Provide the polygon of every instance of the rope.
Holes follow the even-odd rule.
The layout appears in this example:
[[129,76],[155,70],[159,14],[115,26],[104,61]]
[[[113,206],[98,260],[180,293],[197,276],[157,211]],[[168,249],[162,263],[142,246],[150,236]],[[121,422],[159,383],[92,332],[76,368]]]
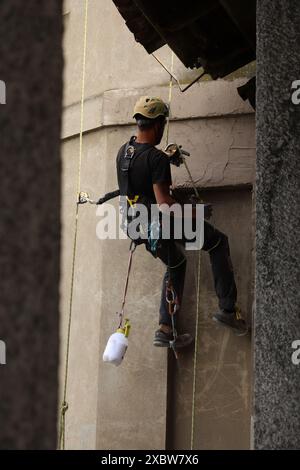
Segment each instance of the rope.
[[65,361],[64,387],[63,390],[63,399],[60,412],[60,424],[58,448],[64,451],[65,447],[65,414],[68,409],[67,396],[68,370],[69,366],[69,355],[70,345],[71,329],[73,305],[74,282],[75,272],[75,266],[77,242],[78,226],[78,215],[79,207],[78,200],[80,192],[81,178],[81,170],[83,142],[83,128],[84,106],[85,77],[86,65],[87,34],[88,6],[89,0],[85,0],[84,34],[83,47],[82,79],[81,90],[80,124],[79,145],[78,175],[77,179],[76,208],[74,228],[74,232],[72,256],[71,275],[71,283],[69,305],[69,310],[67,332],[66,354]]
[[191,173],[185,158],[183,158],[183,162],[187,171],[189,178],[196,196],[199,200],[201,200],[199,192],[194,180]]
[[[195,417],[196,388],[197,357],[198,349],[199,325],[199,316],[200,294],[200,285],[201,263],[201,250],[199,250],[198,262],[197,283],[197,290],[196,313],[195,338],[194,356],[193,377],[192,402],[191,425],[191,451],[194,447]],[[174,76],[173,77],[174,54],[172,50],[171,55],[171,71],[169,71],[163,66],[170,76],[169,89],[169,99],[168,97],[169,106],[171,105],[172,95],[173,82]],[[195,194],[199,201],[201,200],[199,192],[191,173],[185,158],[183,158],[183,161]],[[166,132],[166,145],[168,145],[169,137],[170,117],[168,117]],[[168,262],[169,280],[171,277],[170,260],[168,258]],[[179,82],[175,78],[175,81]],[[158,60],[154,55],[153,56]],[[199,78],[204,74],[203,73]],[[184,259],[182,262],[186,260]]]
[[[199,250],[198,261],[197,284],[197,295],[196,314],[195,337],[194,357],[193,376],[192,402],[191,425],[191,450],[195,449],[194,448],[194,441],[195,419],[195,412],[196,390],[196,383],[197,361],[198,346],[199,328],[199,316],[200,294],[200,286],[201,264],[201,250]],[[195,194],[198,200],[202,202],[200,196],[198,189],[194,180],[191,173],[185,158],[182,158]]]
[[199,328],[199,317],[200,295],[200,290],[201,258],[201,250],[199,250],[198,261],[197,284],[197,295],[196,316],[195,337],[194,356],[193,377],[192,400],[191,428],[191,450],[195,449],[194,448],[194,440],[195,418],[195,413],[196,391],[196,383],[197,361],[198,346]]
[[128,263],[126,280],[125,283],[123,297],[121,309],[121,311],[119,315],[120,320],[119,324],[119,328],[123,327],[122,326],[124,315],[124,311],[126,300],[129,282],[129,279],[131,271],[133,254],[136,248],[136,244],[132,241],[130,247],[130,251]]
[[[191,450],[195,449],[194,448],[194,441],[195,419],[195,412],[196,390],[196,384],[197,362],[198,345],[199,329],[199,316],[200,294],[200,286],[201,264],[201,250],[199,250],[198,261],[197,284],[196,322],[195,329],[194,363],[193,368],[193,377],[192,400],[191,427]],[[191,173],[185,158],[183,160],[186,169],[195,194],[197,198],[201,201],[199,192]]]
[[[171,69],[169,85],[169,94],[168,99],[169,109],[170,107],[172,98],[173,80],[172,71],[173,73],[174,59],[174,53],[172,50],[171,55]],[[169,134],[170,120],[170,116],[169,116],[167,121],[166,138],[166,146],[168,145],[169,141]]]
[[175,75],[173,74],[173,70],[171,71],[167,68],[165,64],[153,53],[151,54],[156,60],[163,68],[173,79],[177,84],[180,91],[183,93],[188,90],[188,89],[202,78],[206,73],[204,69],[192,82],[191,82],[184,87],[182,89],[182,87],[179,81]]

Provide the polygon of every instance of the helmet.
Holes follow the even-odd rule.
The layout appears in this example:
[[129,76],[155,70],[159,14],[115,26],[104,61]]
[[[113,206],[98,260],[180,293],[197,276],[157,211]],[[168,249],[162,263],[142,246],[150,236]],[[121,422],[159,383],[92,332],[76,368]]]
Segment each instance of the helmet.
[[149,119],[154,119],[160,116],[169,117],[169,106],[161,99],[156,97],[142,96],[135,105],[133,117],[136,117],[137,113]]

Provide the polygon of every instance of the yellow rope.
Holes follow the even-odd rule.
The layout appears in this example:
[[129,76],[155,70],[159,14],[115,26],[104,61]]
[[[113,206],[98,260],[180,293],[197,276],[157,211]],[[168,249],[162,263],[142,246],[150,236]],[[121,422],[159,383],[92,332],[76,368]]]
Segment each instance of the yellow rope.
[[75,273],[75,264],[77,243],[78,223],[78,210],[79,206],[77,203],[80,191],[81,179],[81,166],[82,160],[83,138],[83,128],[84,106],[85,77],[86,65],[87,35],[88,5],[89,0],[85,0],[84,34],[83,49],[82,77],[81,96],[80,121],[79,148],[78,173],[76,201],[76,209],[74,229],[73,249],[72,254],[71,279],[71,283],[69,305],[69,311],[67,331],[66,356],[65,361],[64,389],[63,390],[63,399],[60,412],[60,421],[59,440],[58,447],[63,450],[65,447],[65,414],[68,408],[67,397],[67,387],[68,377],[69,357],[71,330],[71,326],[73,306],[74,279]]
[[[191,428],[191,450],[195,449],[194,448],[194,439],[195,417],[196,388],[197,359],[198,348],[199,326],[199,316],[200,294],[200,285],[201,263],[201,250],[199,250],[198,262],[197,279],[197,287],[196,314],[195,337],[194,355],[193,378],[192,401]],[[169,86],[169,95],[168,99],[169,105],[170,107],[172,99],[173,77],[171,74],[173,74],[174,58],[174,53],[172,50],[171,55],[171,70]],[[191,182],[196,196],[200,201],[200,195],[185,159],[183,161]],[[166,132],[166,146],[169,142],[169,137],[170,117],[168,117]]]
[[[169,89],[169,93],[168,100],[169,106],[170,108],[172,98],[173,80],[172,74],[171,76],[170,74]],[[166,138],[166,146],[168,145],[169,141],[169,134],[170,120],[170,116],[169,116],[167,121]],[[175,52],[171,51],[171,73],[173,73],[174,57],[174,53]]]
[[200,280],[201,268],[200,270],[201,264],[201,250],[199,250],[198,261],[197,284],[197,294],[196,315],[195,336],[194,351],[194,355],[193,378],[192,401],[191,427],[191,450],[195,449],[194,448],[194,439],[195,417],[195,413],[196,391],[196,384],[197,362],[198,345],[199,327],[199,317],[200,295]]

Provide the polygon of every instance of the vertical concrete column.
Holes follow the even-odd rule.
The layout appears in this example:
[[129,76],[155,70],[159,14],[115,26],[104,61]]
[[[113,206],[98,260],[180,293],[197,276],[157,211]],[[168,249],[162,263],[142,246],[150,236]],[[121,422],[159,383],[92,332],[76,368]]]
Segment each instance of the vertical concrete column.
[[296,340],[300,340],[299,250],[299,203],[300,107],[292,88],[292,83],[300,78],[300,14],[299,3],[295,0],[258,0],[257,17],[258,46],[257,51],[257,220],[256,312],[254,345],[255,349],[254,422],[254,445],[255,449],[300,448],[300,365],[294,360],[292,344]]
[[24,2],[17,0],[2,0],[0,8],[0,79],[5,85],[6,97],[0,101],[0,118],[1,137],[0,142],[0,263],[1,277],[0,310],[0,339],[5,346],[6,364],[0,364],[0,449],[55,449],[56,441],[58,380],[58,292],[60,253],[60,190],[61,179],[60,146],[62,86],[62,0],[43,1],[31,0]]

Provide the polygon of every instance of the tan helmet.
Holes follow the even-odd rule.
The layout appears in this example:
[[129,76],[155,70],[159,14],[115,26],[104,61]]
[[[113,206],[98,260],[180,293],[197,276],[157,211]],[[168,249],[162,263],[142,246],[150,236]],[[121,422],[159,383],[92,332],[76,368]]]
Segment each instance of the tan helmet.
[[141,96],[135,105],[133,117],[134,117],[138,114],[150,119],[154,119],[159,116],[163,116],[168,117],[169,115],[169,107],[162,99],[155,97],[145,96]]

